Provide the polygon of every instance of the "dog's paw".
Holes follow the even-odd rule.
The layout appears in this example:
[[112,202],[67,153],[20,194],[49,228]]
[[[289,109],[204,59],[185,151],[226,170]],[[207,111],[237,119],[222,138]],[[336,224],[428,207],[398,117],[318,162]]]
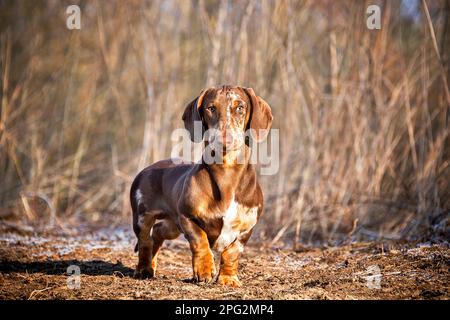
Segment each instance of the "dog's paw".
[[147,279],[152,278],[154,277],[154,273],[153,269],[149,268],[151,269],[136,269],[134,273],[134,278],[137,279]]
[[219,284],[234,287],[239,287],[242,285],[240,281],[237,276],[238,275],[229,276],[231,275],[219,275],[217,282]]
[[194,274],[193,278],[194,282],[203,283],[211,283],[213,280],[215,276],[215,270],[211,268],[207,267],[202,267],[204,268],[195,268],[198,270],[194,270]]
[[194,275],[193,281],[197,283],[211,283],[213,280],[213,274],[209,273],[198,273]]
[[215,277],[216,271],[214,264],[214,260],[210,261],[209,260],[208,258],[207,260],[200,263],[197,262],[194,267],[193,274],[193,279],[195,282],[204,283],[211,283]]

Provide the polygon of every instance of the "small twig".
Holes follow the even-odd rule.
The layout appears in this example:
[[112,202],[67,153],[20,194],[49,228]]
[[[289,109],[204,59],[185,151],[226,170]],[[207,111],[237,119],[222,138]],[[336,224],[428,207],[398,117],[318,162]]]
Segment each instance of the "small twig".
[[359,221],[357,217],[353,222],[353,225],[351,230],[348,235],[348,238],[351,238],[352,237],[354,233],[357,228],[358,221]]
[[35,295],[43,292],[52,288],[53,287],[48,287],[48,281],[46,284],[46,287],[43,289],[36,290],[32,291],[29,297],[28,296],[28,300],[31,300]]
[[124,278],[125,277],[124,274],[119,271],[114,271],[113,274],[114,276],[119,275],[120,275],[121,278]]
[[28,200],[25,195],[22,194],[21,197],[22,202],[24,209],[26,215],[29,220],[34,220],[36,217],[33,211],[32,211],[30,206]]

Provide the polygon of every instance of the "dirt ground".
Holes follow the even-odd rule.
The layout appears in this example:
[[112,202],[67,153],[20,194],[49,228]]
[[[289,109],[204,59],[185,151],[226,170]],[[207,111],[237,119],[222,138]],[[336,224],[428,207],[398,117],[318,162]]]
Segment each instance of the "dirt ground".
[[[159,269],[154,279],[144,280],[133,280],[133,269],[137,261],[137,256],[132,249],[135,243],[132,232],[128,226],[101,229],[94,232],[80,232],[71,235],[45,232],[37,233],[32,230],[18,230],[7,225],[0,224],[0,299],[449,299],[450,268],[450,249],[448,243],[439,244],[421,243],[353,243],[337,247],[309,248],[305,247],[296,251],[250,241],[240,261],[239,273],[243,286],[239,288],[230,288],[212,284],[195,284],[190,281],[191,271],[190,253],[187,242],[181,238],[165,243],[159,258]],[[80,287],[71,289],[67,285],[76,286],[75,278],[67,273],[67,268],[71,265],[79,266],[81,272]]]

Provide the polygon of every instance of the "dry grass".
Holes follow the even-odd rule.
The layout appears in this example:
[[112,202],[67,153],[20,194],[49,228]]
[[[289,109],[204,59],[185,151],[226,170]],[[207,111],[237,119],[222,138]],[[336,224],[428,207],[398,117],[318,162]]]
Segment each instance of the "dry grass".
[[[449,75],[449,1],[418,2],[418,20],[402,16],[400,1],[378,1],[383,11],[381,31],[366,29],[365,1],[249,1],[10,1],[0,1],[1,116],[0,123],[0,214],[27,222],[57,223],[85,220],[95,222],[101,219],[129,219],[128,190],[133,177],[145,165],[170,155],[172,129],[182,126],[181,113],[184,107],[203,87],[213,84],[234,83],[252,87],[271,104],[275,118],[274,127],[280,129],[280,170],[277,175],[261,178],[267,201],[265,216],[258,228],[261,239],[293,239],[297,242],[331,241],[349,236],[356,238],[415,238],[448,237],[450,164],[448,79]],[[75,2],[81,4],[82,30],[70,31],[65,28],[65,7]]]

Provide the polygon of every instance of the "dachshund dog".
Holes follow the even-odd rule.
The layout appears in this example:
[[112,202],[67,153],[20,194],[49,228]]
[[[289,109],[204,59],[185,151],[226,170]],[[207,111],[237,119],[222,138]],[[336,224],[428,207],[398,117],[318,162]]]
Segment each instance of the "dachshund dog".
[[[130,197],[133,216],[133,228],[138,240],[135,250],[139,252],[135,278],[149,278],[155,275],[158,254],[164,240],[177,238],[182,232],[189,243],[192,254],[193,280],[199,282],[210,282],[216,277],[216,268],[212,249],[220,255],[220,267],[217,279],[218,284],[236,287],[241,285],[237,275],[239,258],[263,209],[263,194],[257,181],[256,170],[250,160],[252,142],[260,142],[266,139],[273,120],[270,106],[250,88],[234,86],[224,86],[205,89],[192,101],[186,107],[182,117],[185,128],[189,131],[191,140],[195,142],[204,142],[214,156],[219,156],[220,161],[205,161],[204,157],[197,163],[187,163],[177,164],[171,159],[159,161],[141,171],[136,177],[131,186]],[[200,136],[195,134],[196,121],[201,127]],[[251,132],[251,139],[246,134],[247,130]]]

